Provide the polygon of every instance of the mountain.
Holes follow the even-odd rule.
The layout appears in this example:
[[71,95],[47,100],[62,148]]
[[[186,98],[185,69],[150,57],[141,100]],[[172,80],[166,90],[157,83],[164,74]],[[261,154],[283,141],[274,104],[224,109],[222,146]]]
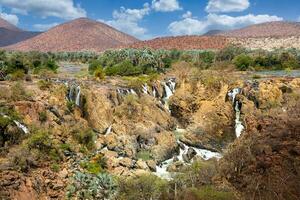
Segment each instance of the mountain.
[[103,23],[95,21],[85,18],[79,18],[74,20],[57,26],[35,37],[25,41],[16,44],[5,48],[12,50],[29,51],[35,50],[36,51],[41,51],[45,52],[50,51],[54,52],[63,51],[103,51],[112,48],[117,48],[118,46],[130,44],[139,41],[133,37],[119,31]]
[[220,34],[224,32],[225,31],[219,30],[211,30],[202,35],[205,36],[212,36]]
[[219,35],[230,37],[244,38],[257,37],[285,37],[296,36],[300,36],[300,23],[298,22],[290,22],[279,21],[275,22],[268,22],[260,24],[253,25],[240,29],[229,31],[228,31],[218,34]]
[[144,48],[146,47],[154,49],[169,49],[167,50],[176,49],[182,50],[203,49],[219,49],[223,48],[228,45],[229,41],[226,37],[218,36],[177,36],[175,37],[166,37],[158,38],[151,40],[138,42],[127,46],[129,48]]
[[39,32],[31,32],[22,30],[5,20],[1,18],[0,19],[0,47],[1,47],[14,44],[19,42],[33,37],[39,34]]

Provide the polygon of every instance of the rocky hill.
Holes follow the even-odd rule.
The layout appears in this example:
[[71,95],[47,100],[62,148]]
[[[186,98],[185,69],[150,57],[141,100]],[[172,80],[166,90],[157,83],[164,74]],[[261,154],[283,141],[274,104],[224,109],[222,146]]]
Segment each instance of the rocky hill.
[[133,37],[119,31],[103,23],[95,21],[85,18],[80,18],[75,20],[59,25],[40,35],[29,40],[7,47],[7,49],[14,50],[27,51],[31,51],[33,50],[46,52],[47,51],[51,51],[55,52],[62,51],[83,51],[87,50],[92,51],[102,51],[124,45],[139,41]]
[[300,23],[298,22],[283,22],[277,21],[279,22],[270,22],[253,25],[244,28],[231,31],[229,31],[218,34],[219,35],[230,37],[245,38],[251,38],[256,37],[254,38],[261,37],[285,37],[296,36],[300,36]]
[[179,49],[183,50],[200,49],[219,49],[223,48],[227,45],[229,41],[227,38],[220,36],[214,36],[210,37],[206,36],[179,36],[175,37],[166,37],[158,38],[151,40],[138,42],[131,45],[126,46],[132,48],[143,48],[147,47],[155,49]]
[[39,32],[35,32],[25,31],[20,29],[12,24],[1,18],[0,19],[0,47],[1,47],[14,44],[19,42],[33,37],[39,34]]

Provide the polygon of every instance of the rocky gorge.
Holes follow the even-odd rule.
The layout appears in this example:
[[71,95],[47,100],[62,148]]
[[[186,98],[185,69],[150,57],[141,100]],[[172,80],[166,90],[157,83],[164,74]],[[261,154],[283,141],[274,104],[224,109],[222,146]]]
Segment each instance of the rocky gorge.
[[[104,168],[110,174],[117,177],[134,177],[143,174],[151,173],[163,179],[168,180],[195,161],[210,162],[206,160],[215,160],[220,163],[220,173],[219,178],[231,184],[235,191],[251,192],[252,185],[244,186],[238,182],[242,179],[248,182],[253,175],[252,170],[260,174],[259,187],[260,195],[264,195],[263,186],[267,178],[260,170],[267,171],[285,170],[293,165],[295,179],[290,187],[293,195],[298,193],[294,187],[299,177],[299,141],[296,133],[300,131],[299,120],[300,79],[295,77],[265,77],[254,80],[251,75],[234,72],[223,72],[211,70],[205,70],[198,72],[188,71],[184,74],[176,68],[162,75],[156,80],[152,80],[142,84],[133,84],[121,78],[111,78],[102,81],[90,79],[66,79],[58,78],[46,80],[35,79],[24,83],[16,89],[15,82],[5,81],[1,82],[0,89],[1,124],[0,197],[4,199],[63,199],[74,174],[83,173],[87,170],[92,171],[99,168]],[[40,149],[45,155],[57,160],[55,166],[48,161],[40,162],[41,155],[28,152],[23,149],[24,143],[35,146],[31,149]],[[39,129],[52,132],[49,136],[40,135],[44,142],[26,136]],[[49,85],[46,90],[41,87],[41,81],[46,81]],[[281,196],[280,188],[271,189]],[[254,138],[260,138],[256,145]],[[245,147],[251,148],[250,152]]]

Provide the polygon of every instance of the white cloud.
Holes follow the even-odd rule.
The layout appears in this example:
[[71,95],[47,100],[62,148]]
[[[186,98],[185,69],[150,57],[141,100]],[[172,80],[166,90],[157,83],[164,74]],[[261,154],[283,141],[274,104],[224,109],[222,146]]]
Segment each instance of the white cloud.
[[206,7],[206,11],[210,13],[227,12],[238,12],[246,10],[250,5],[250,4],[249,0],[209,0],[209,1]]
[[98,21],[102,21],[116,28],[117,29],[140,38],[145,37],[147,30],[146,28],[140,26],[139,23],[145,16],[149,14],[151,9],[150,8],[149,4],[146,3],[142,9],[127,9],[123,7],[121,7],[119,11],[115,10],[113,13],[113,20],[106,21],[100,20]]
[[73,19],[86,16],[86,11],[79,6],[81,5],[75,5],[73,1],[73,0],[34,0],[0,0],[0,4],[7,7],[11,8],[13,12],[20,14],[22,14],[33,13],[38,15],[44,17],[52,16],[65,19]]
[[18,16],[17,16],[13,14],[9,14],[2,12],[0,12],[0,17],[4,19],[14,25],[18,25],[19,21],[19,20]]
[[172,22],[168,28],[171,33],[175,35],[183,35],[202,34],[210,30],[217,29],[227,30],[232,29],[239,28],[253,24],[255,24],[273,21],[280,21],[284,19],[276,16],[264,15],[256,15],[250,14],[242,16],[233,17],[228,15],[209,14],[205,20],[199,20],[190,16],[179,21]]
[[192,16],[192,12],[190,11],[188,11],[181,16],[184,18],[191,18]]
[[49,24],[34,24],[33,27],[35,30],[41,31],[45,31],[53,27],[58,25],[60,23],[51,23]]
[[168,12],[179,10],[183,9],[180,6],[178,1],[176,0],[153,0],[152,3],[152,7],[155,11]]

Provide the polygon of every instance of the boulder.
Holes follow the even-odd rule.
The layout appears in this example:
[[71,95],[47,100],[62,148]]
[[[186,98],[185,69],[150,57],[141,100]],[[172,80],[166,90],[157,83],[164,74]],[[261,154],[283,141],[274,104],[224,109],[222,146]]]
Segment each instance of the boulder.
[[150,160],[146,161],[148,168],[149,166],[150,171],[155,172],[156,172],[156,167],[157,163],[153,160]]
[[136,168],[139,169],[148,170],[149,169],[147,163],[144,161],[140,159],[136,162]]

